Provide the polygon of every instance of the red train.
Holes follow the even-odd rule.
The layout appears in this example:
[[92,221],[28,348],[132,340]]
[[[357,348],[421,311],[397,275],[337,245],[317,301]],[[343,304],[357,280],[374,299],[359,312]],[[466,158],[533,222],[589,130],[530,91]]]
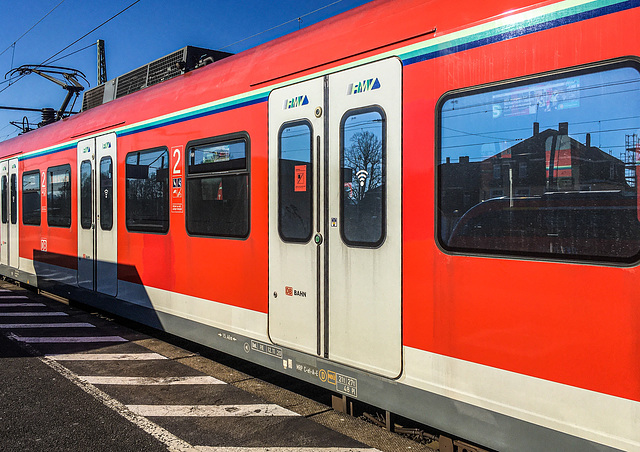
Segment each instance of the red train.
[[637,171],[640,118],[640,1],[602,0],[459,2],[398,0],[376,1],[316,25],[1,143],[1,270],[4,275],[148,324],[414,419],[483,446],[499,450],[640,450],[640,314],[638,288],[640,240]]

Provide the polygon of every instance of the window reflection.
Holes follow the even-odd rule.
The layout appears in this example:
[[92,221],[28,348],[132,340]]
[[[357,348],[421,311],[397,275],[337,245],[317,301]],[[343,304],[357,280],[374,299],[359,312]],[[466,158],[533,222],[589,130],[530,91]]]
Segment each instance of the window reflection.
[[383,242],[385,230],[384,208],[385,204],[385,153],[384,118],[381,109],[372,107],[349,113],[343,118],[341,126],[341,141],[342,195],[341,199],[342,217],[341,230],[345,243],[357,246],[377,246]]
[[638,223],[636,167],[640,126],[640,75],[633,67],[617,67],[613,69],[545,79],[491,91],[486,90],[447,99],[440,108],[439,215],[440,241],[447,248],[492,252],[554,254],[600,259],[626,260],[634,258],[640,250],[640,230]]
[[307,242],[312,236],[312,210],[313,206],[312,197],[313,192],[312,177],[312,139],[311,126],[306,122],[289,123],[281,129],[279,139],[279,182],[278,186],[279,194],[279,231],[283,240],[290,241]]

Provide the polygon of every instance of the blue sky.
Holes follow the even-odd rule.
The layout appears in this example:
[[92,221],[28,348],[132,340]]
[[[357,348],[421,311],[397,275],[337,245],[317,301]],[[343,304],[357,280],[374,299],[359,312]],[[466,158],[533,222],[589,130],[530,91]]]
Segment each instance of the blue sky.
[[[128,10],[61,53],[55,59],[68,55],[85,47],[91,47],[49,64],[78,69],[86,75],[91,87],[96,86],[97,60],[95,43],[99,38],[105,41],[108,79],[113,78],[188,45],[221,50],[236,53],[318,22],[368,2],[368,0],[187,0],[183,1],[141,0]],[[51,107],[57,110],[61,106],[66,92],[60,87],[33,74],[11,84],[4,77],[10,70],[24,64],[40,64],[133,3],[136,0],[111,0],[106,2],[90,0],[34,0],[12,1],[1,1],[0,35],[0,105],[34,108]],[[41,120],[38,112],[0,111],[0,141],[16,136],[19,131],[9,121],[21,121],[24,115],[35,125]],[[76,103],[75,111],[81,106],[81,96]],[[297,20],[298,16],[303,19],[300,25]],[[243,40],[258,33],[255,37]]]

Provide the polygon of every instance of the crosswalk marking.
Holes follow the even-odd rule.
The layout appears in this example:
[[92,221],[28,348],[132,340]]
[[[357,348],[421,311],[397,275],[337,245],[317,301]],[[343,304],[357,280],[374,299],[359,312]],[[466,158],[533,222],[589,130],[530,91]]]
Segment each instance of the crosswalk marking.
[[264,417],[279,416],[299,416],[298,414],[277,405],[271,404],[252,404],[250,405],[128,405],[127,408],[136,414],[146,417],[253,417],[260,416]]
[[22,324],[18,323],[12,324],[0,324],[0,329],[23,329],[46,328],[95,328],[95,325],[89,323],[81,322],[71,322],[69,323],[42,323],[38,324],[30,323]]
[[0,300],[13,299],[25,299],[29,298],[27,296],[19,295],[0,295]]
[[108,353],[78,353],[74,354],[57,354],[47,355],[48,358],[58,361],[112,361],[129,360],[133,361],[144,360],[160,360],[169,359],[164,356],[157,353],[124,353],[120,354]]
[[201,385],[224,384],[224,382],[213,377],[209,376],[172,377],[123,377],[101,376],[79,376],[79,378],[93,385]]
[[370,448],[336,447],[243,447],[207,446],[194,446],[196,451],[201,452],[380,452],[376,449]]
[[[225,385],[226,383],[211,376],[157,377],[78,376],[56,361],[145,361],[170,359],[158,353],[142,352],[140,353],[76,353],[47,355],[37,358],[71,381],[86,392],[166,445],[169,450],[200,452],[380,452],[376,449],[363,447],[250,447],[202,446],[190,444],[146,418],[149,417],[254,417],[299,417],[297,413],[277,405],[269,403],[241,405],[123,405],[93,385],[155,385]],[[29,344],[78,343],[121,343],[130,341],[119,336],[83,336],[27,337],[8,332],[9,329],[96,328],[94,324],[83,322],[67,322],[63,323],[20,323],[0,324],[1,333],[14,340],[23,343],[22,347],[33,351]],[[14,322],[22,317],[61,317],[70,315],[63,312],[23,312],[0,312],[0,317]],[[5,297],[0,293],[0,308],[5,307],[47,307],[45,303],[25,302],[4,302],[3,299],[24,299],[29,298],[24,296]],[[38,319],[43,322],[49,319]],[[8,292],[5,288],[1,292]]]
[[64,316],[68,316],[68,314],[63,312],[51,312],[48,311],[44,312],[8,312],[0,313],[0,317],[47,317]]
[[103,336],[81,337],[27,337],[15,335],[11,337],[17,341],[32,344],[55,343],[89,343],[112,342],[128,342],[128,340],[118,336]]
[[0,308],[11,307],[44,307],[47,306],[43,303],[0,303]]

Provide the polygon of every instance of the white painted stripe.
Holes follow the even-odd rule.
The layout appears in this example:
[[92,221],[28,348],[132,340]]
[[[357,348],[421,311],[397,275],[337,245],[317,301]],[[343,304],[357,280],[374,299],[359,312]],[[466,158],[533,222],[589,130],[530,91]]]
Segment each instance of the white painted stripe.
[[17,341],[31,344],[32,343],[90,343],[113,342],[128,342],[128,340],[118,336],[104,336],[82,337],[25,337],[13,335],[13,338]]
[[0,303],[0,308],[7,307],[42,307],[46,306],[45,304],[41,303]]
[[4,324],[0,324],[0,329],[21,329],[49,328],[95,328],[95,325],[89,323],[79,322],[71,322],[69,323],[26,323]]
[[66,378],[109,408],[117,413],[162,443],[167,446],[168,450],[174,452],[187,452],[198,451],[193,446],[148,419],[134,413],[123,404],[94,386],[79,379],[75,374],[65,367],[53,360],[45,357],[38,358],[44,363]]
[[373,448],[333,447],[235,447],[213,446],[195,446],[195,449],[199,452],[381,452],[378,450]]
[[209,376],[172,377],[123,377],[101,376],[79,376],[79,378],[92,384],[97,385],[208,385],[225,384],[224,382],[213,377]]
[[11,292],[11,290],[7,289],[0,289],[0,292]]
[[[126,406],[94,386],[79,379],[76,374],[52,359],[45,357],[38,357],[39,360],[54,370],[100,402],[156,439],[165,445],[170,452],[193,452],[198,451],[192,445],[151,421],[130,411]],[[22,344],[21,347],[27,350],[36,357],[38,352],[28,344]],[[9,334],[8,337],[13,340],[19,340],[19,337],[14,334]]]
[[138,415],[149,417],[250,417],[259,416],[263,417],[280,416],[299,416],[298,414],[274,404],[254,404],[250,405],[130,405],[126,407]]
[[29,297],[25,296],[12,296],[0,295],[0,300],[15,299],[26,299]]
[[164,356],[156,353],[113,354],[104,353],[104,354],[89,353],[83,354],[77,353],[79,354],[59,354],[47,355],[48,358],[58,361],[112,361],[129,360],[133,361],[142,360],[160,360],[169,359]]
[[47,311],[43,312],[10,312],[0,313],[0,317],[43,317],[64,316],[68,316],[68,314],[63,312],[50,312]]

